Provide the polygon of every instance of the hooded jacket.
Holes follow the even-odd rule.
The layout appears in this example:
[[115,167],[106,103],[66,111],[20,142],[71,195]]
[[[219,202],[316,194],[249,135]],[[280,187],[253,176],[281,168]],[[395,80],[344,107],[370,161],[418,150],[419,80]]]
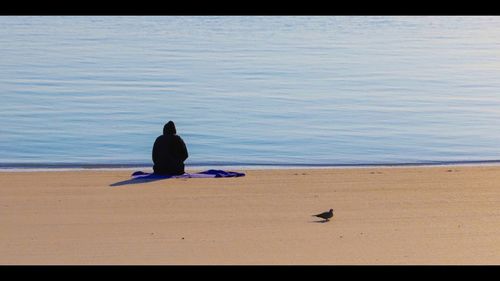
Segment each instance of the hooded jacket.
[[184,162],[188,157],[187,147],[181,137],[176,134],[176,130],[174,122],[170,121],[163,127],[163,135],[159,136],[155,141],[152,152],[152,156],[154,165],[153,167],[154,173],[160,174],[177,175],[185,174],[184,167],[185,169]]

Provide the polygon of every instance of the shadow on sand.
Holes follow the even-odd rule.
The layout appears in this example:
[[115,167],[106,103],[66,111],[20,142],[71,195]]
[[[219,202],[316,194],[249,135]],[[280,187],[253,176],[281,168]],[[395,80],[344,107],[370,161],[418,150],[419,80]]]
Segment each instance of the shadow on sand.
[[161,180],[167,179],[170,177],[159,176],[155,176],[157,177],[150,177],[134,178],[127,180],[114,183],[109,185],[109,186],[113,187],[117,186],[121,186],[125,185],[134,184],[146,183]]
[[321,220],[319,221],[310,221],[310,223],[323,223],[330,222],[325,220]]

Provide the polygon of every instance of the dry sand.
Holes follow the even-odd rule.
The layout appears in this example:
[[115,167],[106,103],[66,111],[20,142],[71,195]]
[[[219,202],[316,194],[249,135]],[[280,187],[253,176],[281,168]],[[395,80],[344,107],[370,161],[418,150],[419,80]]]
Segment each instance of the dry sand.
[[[198,179],[170,179],[138,184],[109,186],[114,183],[129,179],[130,171],[104,171],[94,170],[54,172],[0,172],[0,264],[500,264],[500,166],[462,167],[431,167],[277,170],[246,170],[246,176],[238,178]],[[331,222],[322,223],[311,215],[331,209],[336,212]]]

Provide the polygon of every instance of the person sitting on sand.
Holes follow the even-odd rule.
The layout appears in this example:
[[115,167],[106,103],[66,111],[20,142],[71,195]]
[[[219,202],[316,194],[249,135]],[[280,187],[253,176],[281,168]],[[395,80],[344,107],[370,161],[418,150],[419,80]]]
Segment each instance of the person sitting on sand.
[[163,134],[157,138],[153,146],[152,155],[154,165],[153,167],[154,173],[165,175],[181,175],[185,173],[184,168],[184,162],[188,157],[187,147],[181,137],[176,134],[176,130],[174,122],[170,121],[164,125]]

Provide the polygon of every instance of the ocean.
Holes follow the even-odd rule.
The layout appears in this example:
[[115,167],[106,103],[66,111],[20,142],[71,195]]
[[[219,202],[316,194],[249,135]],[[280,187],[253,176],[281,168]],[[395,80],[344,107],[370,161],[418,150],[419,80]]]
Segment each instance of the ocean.
[[387,16],[107,16],[2,16],[0,20],[0,168],[29,167],[106,167],[151,166],[151,151],[153,143],[167,121],[173,120],[189,151],[187,166],[312,166],[387,165],[496,162],[500,160],[500,17],[474,16]]

